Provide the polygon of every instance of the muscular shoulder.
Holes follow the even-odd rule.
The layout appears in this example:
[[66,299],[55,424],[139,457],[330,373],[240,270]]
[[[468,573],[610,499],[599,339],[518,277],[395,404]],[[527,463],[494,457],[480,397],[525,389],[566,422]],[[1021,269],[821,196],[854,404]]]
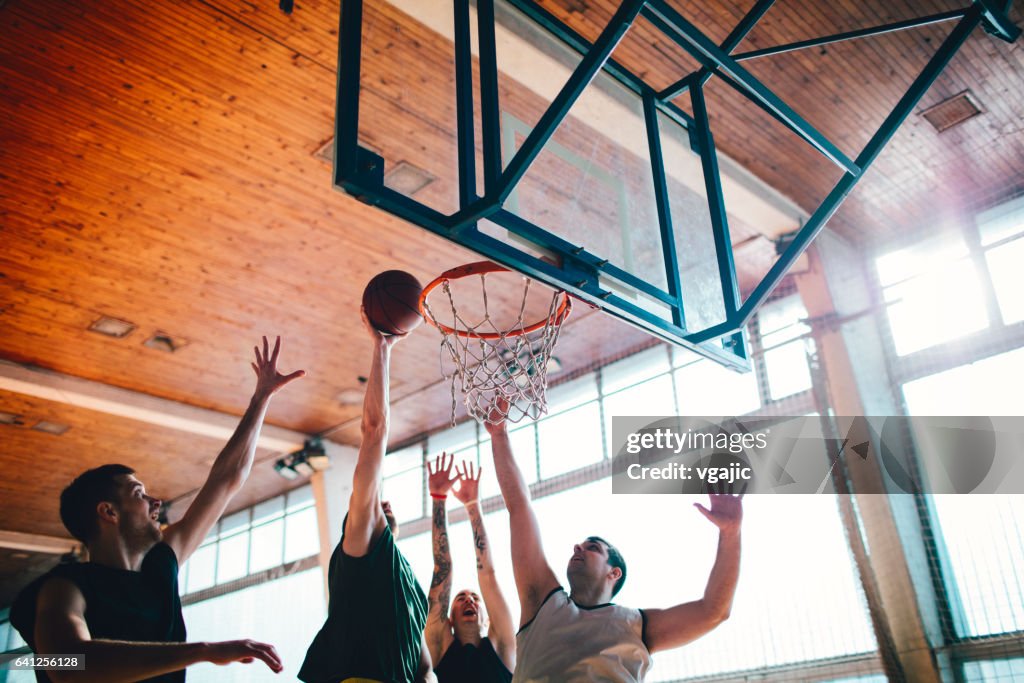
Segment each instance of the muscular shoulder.
[[76,583],[69,578],[55,575],[47,578],[40,584],[36,601],[36,613],[41,614],[45,611],[72,612],[84,612],[85,606],[85,597]]

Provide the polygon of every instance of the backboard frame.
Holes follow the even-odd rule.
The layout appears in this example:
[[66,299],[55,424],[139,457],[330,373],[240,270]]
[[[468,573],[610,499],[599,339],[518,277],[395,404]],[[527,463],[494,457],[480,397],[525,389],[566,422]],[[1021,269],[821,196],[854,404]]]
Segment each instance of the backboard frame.
[[[340,19],[334,185],[345,192],[548,285],[563,290],[658,337],[691,349],[735,370],[750,369],[744,326],[821,230],[977,25],[1009,43],[1021,34],[995,0],[975,0],[964,9],[738,54],[732,53],[775,1],[759,0],[719,46],[662,0],[625,0],[593,45],[532,0],[504,0],[582,57],[577,67],[503,171],[502,167],[497,55],[495,47],[495,0],[476,0],[479,51],[483,193],[477,189],[470,0],[453,0],[459,209],[449,215],[384,186],[384,158],[359,144],[359,112],[363,0],[345,0]],[[579,245],[570,242],[506,209],[505,202],[577,100],[599,71],[609,75],[642,100],[667,283],[665,289],[652,284]],[[745,301],[741,302],[718,161],[702,89],[715,76],[756,104],[842,170],[842,176]],[[851,159],[739,63],[762,56],[947,21],[957,23],[855,159]],[[662,153],[659,113],[688,130],[691,149],[700,155],[715,247],[725,320],[703,330],[688,330]],[[639,16],[646,19],[703,66],[659,92],[609,56]],[[555,257],[556,264],[479,231],[477,223],[485,218]],[[658,316],[601,284],[601,277],[609,277],[668,308],[671,320]],[[690,94],[693,117],[670,102],[686,91]]]

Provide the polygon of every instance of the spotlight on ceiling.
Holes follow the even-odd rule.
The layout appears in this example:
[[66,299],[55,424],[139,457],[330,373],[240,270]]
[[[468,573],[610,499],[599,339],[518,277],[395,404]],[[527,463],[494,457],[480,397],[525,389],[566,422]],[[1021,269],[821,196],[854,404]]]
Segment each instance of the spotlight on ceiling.
[[31,427],[32,429],[38,431],[59,436],[64,434],[70,429],[70,425],[45,420],[41,420]]
[[125,337],[133,331],[136,327],[133,323],[107,316],[103,316],[92,323],[91,323],[88,329],[90,331],[105,335],[114,338],[121,338]]
[[329,460],[320,438],[314,437],[305,441],[303,448],[278,459],[274,466],[276,472],[286,479],[293,480],[300,476],[309,476],[318,471],[326,470],[329,466]]
[[24,424],[22,415],[12,413],[8,412],[0,411],[0,424],[16,426],[23,426]]

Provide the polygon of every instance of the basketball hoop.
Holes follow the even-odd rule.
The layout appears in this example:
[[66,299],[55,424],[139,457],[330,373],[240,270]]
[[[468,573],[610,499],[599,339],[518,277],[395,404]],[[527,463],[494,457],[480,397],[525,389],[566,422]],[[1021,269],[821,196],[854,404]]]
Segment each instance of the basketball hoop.
[[[496,321],[488,307],[487,278],[489,274],[510,273],[508,269],[487,260],[450,269],[429,283],[422,291],[418,305],[423,319],[438,329],[442,336],[442,375],[451,382],[453,424],[457,406],[457,386],[469,414],[478,420],[494,424],[504,421],[517,422],[526,417],[536,419],[547,412],[546,392],[548,368],[561,326],[572,310],[572,301],[565,291],[554,291],[545,316],[533,322],[526,321],[527,301],[533,280],[523,276],[523,291],[515,317],[507,321]],[[467,322],[468,314],[459,308],[452,290],[452,282],[479,277],[479,304],[461,304],[464,310],[468,305],[482,306],[482,317],[475,323]],[[450,325],[440,321],[426,300],[437,288],[444,293],[450,313]],[[452,365],[451,371],[445,372],[445,350]]]

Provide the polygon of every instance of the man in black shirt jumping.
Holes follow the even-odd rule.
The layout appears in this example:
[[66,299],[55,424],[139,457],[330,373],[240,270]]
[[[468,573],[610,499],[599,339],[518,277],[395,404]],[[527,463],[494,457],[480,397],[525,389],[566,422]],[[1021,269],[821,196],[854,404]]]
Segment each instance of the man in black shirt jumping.
[[60,565],[28,586],[16,599],[10,619],[34,652],[41,655],[84,653],[85,671],[36,673],[38,681],[156,681],[167,683],[184,681],[186,667],[199,662],[222,664],[260,660],[277,673],[283,667],[273,646],[248,640],[187,644],[178,591],[178,567],[197,549],[246,480],[251,469],[259,435],[272,395],[305,372],[297,371],[284,376],[277,371],[280,337],[271,350],[264,336],[262,350],[255,348],[256,389],[249,405],[233,435],[214,462],[208,478],[181,520],[161,530],[158,520],[161,501],[149,495],[130,467],[113,463],[84,472],[61,493],[60,515],[69,532],[87,546],[90,562]]

